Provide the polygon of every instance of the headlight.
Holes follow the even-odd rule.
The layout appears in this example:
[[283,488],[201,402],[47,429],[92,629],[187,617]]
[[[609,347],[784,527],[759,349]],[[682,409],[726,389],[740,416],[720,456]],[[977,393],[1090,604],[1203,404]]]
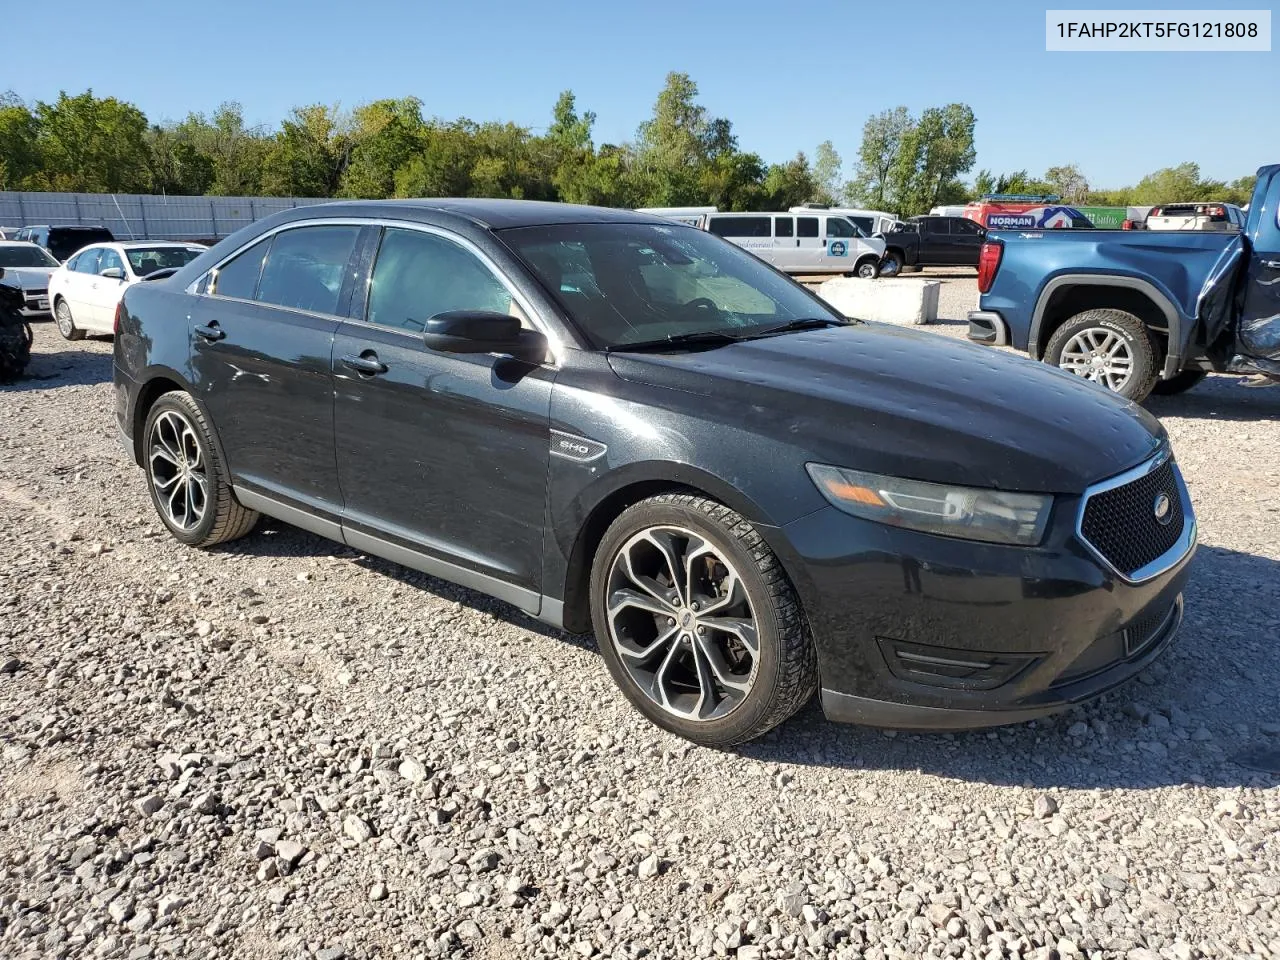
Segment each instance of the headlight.
[[1041,543],[1053,500],[1052,496],[943,485],[878,475],[826,465],[811,463],[805,466],[820,491],[838,509],[861,518],[935,534],[985,542],[1033,546]]

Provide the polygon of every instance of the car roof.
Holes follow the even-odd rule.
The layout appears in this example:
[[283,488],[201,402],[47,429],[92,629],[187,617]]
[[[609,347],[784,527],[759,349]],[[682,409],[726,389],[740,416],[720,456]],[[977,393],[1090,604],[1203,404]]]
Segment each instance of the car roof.
[[460,219],[475,225],[496,229],[571,223],[609,223],[628,222],[670,225],[671,221],[664,218],[622,209],[543,201],[477,198],[423,198],[417,199],[339,201],[302,206],[289,211],[283,222],[347,216],[358,217],[381,217],[420,220]]
[[95,245],[107,246],[112,245],[126,249],[143,248],[170,247],[186,248],[197,247],[202,247],[206,245],[195,242],[164,240],[149,241],[145,240],[128,240],[124,241],[103,241]]
[[35,247],[42,250],[45,249],[32,242],[28,241],[0,239],[0,246],[9,247]]
[[88,231],[88,230],[101,231],[107,230],[106,226],[102,224],[97,225],[75,224],[26,224],[21,229],[54,229],[65,230]]

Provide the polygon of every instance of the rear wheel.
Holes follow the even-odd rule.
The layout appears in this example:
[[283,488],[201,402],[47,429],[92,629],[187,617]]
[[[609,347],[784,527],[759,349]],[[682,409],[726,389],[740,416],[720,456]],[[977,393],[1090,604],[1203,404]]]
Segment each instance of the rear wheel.
[[1208,372],[1197,370],[1186,370],[1169,379],[1158,379],[1150,392],[1156,395],[1177,395],[1192,389],[1206,378]]
[[82,340],[86,333],[76,326],[68,303],[60,297],[55,304],[55,318],[57,327],[61,335],[66,339],[70,341]]
[[259,514],[242,506],[234,497],[226,469],[218,454],[211,430],[200,408],[188,394],[176,391],[161,395],[149,412],[144,429],[144,463],[153,504],[165,526],[176,539],[190,546],[210,546],[248,534],[258,520]]
[[626,510],[606,532],[593,561],[590,589],[593,625],[607,668],[626,696],[652,723],[705,746],[726,747],[758,737],[794,713],[813,695],[818,677],[816,655],[798,600],[775,555],[748,521],[722,504],[691,494],[667,494],[648,499]]
[[1055,331],[1045,348],[1044,361],[1083,378],[1095,382],[1124,397],[1139,402],[1149,395],[1157,380],[1157,351],[1149,333],[1139,318],[1124,311],[1104,308],[1088,310],[1070,318]]

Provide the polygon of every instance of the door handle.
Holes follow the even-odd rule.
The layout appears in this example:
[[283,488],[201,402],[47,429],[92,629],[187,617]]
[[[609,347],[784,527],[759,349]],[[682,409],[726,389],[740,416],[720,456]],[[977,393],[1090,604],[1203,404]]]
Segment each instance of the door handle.
[[353,355],[346,355],[341,358],[343,364],[363,375],[371,376],[387,372],[387,365],[379,361],[374,353],[370,352],[366,355],[357,356]]
[[195,333],[206,340],[212,342],[218,341],[225,338],[226,334],[215,323],[207,325],[199,325],[194,328]]

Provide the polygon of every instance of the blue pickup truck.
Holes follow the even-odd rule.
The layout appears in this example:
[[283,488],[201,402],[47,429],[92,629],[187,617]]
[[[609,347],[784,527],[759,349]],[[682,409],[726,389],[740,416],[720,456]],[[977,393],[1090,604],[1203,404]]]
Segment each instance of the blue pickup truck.
[[989,231],[979,259],[980,309],[969,314],[969,338],[984,344],[1011,345],[1037,359],[1097,382],[1132,400],[1141,401],[1151,393],[1172,394],[1192,388],[1210,371],[1259,375],[1280,381],[1280,168],[1280,164],[1260,168],[1244,228],[1241,232],[1077,230]]

